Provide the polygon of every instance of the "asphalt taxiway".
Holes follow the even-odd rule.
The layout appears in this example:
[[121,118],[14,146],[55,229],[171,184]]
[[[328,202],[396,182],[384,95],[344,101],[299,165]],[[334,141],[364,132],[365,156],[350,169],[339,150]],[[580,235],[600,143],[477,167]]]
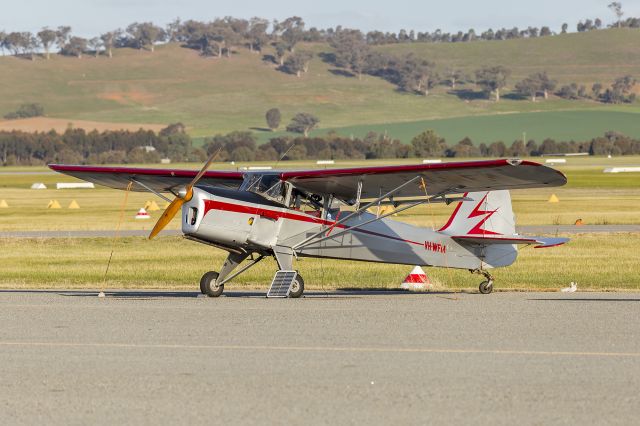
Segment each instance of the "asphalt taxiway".
[[264,293],[231,291],[219,299],[198,298],[195,292],[114,291],[99,299],[95,292],[2,290],[0,294],[0,424],[215,423],[379,424],[470,423],[477,424],[636,423],[640,404],[640,293],[566,293],[422,294],[395,292],[312,292],[302,299],[264,299]]

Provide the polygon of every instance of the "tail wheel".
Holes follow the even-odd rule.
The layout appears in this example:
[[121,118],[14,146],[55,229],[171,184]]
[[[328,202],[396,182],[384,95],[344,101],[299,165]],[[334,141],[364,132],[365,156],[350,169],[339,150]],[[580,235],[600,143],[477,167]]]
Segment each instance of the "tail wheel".
[[488,281],[484,281],[479,285],[479,289],[480,293],[484,294],[488,294],[492,292],[493,288],[493,281],[489,280]]
[[219,275],[218,273],[213,271],[209,271],[203,275],[200,281],[200,289],[202,293],[210,297],[219,297],[223,293],[224,289],[224,284],[220,285],[217,284],[217,280]]
[[292,284],[289,295],[290,298],[298,298],[302,296],[304,292],[304,281],[301,275],[297,274],[295,279]]

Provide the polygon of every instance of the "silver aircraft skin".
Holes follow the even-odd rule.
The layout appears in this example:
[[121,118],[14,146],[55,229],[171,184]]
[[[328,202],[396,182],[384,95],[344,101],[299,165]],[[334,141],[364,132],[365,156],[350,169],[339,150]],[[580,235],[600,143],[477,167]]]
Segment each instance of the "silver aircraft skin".
[[[490,293],[493,288],[492,268],[511,265],[516,259],[519,245],[533,245],[536,249],[561,245],[569,239],[521,236],[517,234],[509,189],[561,186],[567,182],[563,174],[540,164],[518,160],[499,160],[446,164],[441,166],[417,165],[282,172],[205,172],[211,161],[196,175],[193,171],[51,165],[54,170],[117,189],[141,188],[167,199],[160,192],[173,192],[176,196],[150,235],[155,236],[177,212],[181,213],[182,232],[185,238],[220,248],[230,253],[219,271],[204,273],[200,283],[201,292],[214,298],[222,294],[225,284],[266,257],[274,256],[280,271],[292,271],[294,260],[299,257],[324,258],[463,269],[483,275],[486,279],[478,286],[481,293]],[[392,220],[391,215],[423,204],[436,202],[456,205],[446,225],[438,229],[424,228]],[[288,297],[300,297],[304,290],[304,282],[298,273],[292,285]],[[394,206],[392,212],[385,212],[382,206]]]

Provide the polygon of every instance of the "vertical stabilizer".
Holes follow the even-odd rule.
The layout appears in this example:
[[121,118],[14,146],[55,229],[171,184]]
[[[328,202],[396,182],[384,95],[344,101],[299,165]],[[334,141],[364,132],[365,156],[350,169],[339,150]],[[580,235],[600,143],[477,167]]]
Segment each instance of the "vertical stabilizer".
[[472,192],[464,195],[471,201],[463,201],[458,204],[447,222],[439,231],[452,236],[466,236],[489,237],[511,236],[515,234],[515,222],[509,190],[500,191]]

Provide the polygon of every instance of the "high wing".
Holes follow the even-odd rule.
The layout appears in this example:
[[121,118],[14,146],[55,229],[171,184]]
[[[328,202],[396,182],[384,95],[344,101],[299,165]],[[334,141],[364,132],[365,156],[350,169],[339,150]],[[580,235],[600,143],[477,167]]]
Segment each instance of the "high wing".
[[[478,191],[563,186],[567,180],[561,172],[531,161],[501,159],[497,160],[374,167],[273,172],[267,173],[279,175],[281,180],[290,182],[294,187],[314,194],[331,194],[346,201],[356,199],[359,183],[362,182],[361,198],[375,198],[395,189],[417,177],[421,178],[394,193],[395,197],[419,197],[425,195],[424,181],[428,195],[459,194]],[[50,164],[50,169],[87,181],[117,189],[126,189],[130,182],[138,182],[131,188],[136,191],[151,190],[158,192],[174,192],[179,187],[188,184],[198,172],[193,170],[84,166]],[[239,188],[247,172],[227,171],[207,171],[198,184],[234,189]]]
[[501,159],[495,160],[445,163],[353,168],[282,172],[281,179],[304,191],[320,194],[331,194],[343,200],[353,200],[357,195],[359,182],[362,181],[361,198],[376,198],[419,176],[421,179],[395,192],[394,197],[417,197],[426,195],[423,180],[429,195],[458,194],[491,190],[504,190],[562,186],[568,181],[561,172],[531,161]]
[[[126,189],[130,182],[138,182],[140,185],[133,185],[131,190],[142,191],[150,189],[157,192],[173,192],[177,188],[189,184],[199,171],[195,170],[161,169],[117,167],[106,167],[50,164],[50,168],[55,171],[76,177],[80,179],[116,189]],[[207,171],[198,183],[201,184],[226,188],[236,189],[241,185],[244,173],[232,171]]]

